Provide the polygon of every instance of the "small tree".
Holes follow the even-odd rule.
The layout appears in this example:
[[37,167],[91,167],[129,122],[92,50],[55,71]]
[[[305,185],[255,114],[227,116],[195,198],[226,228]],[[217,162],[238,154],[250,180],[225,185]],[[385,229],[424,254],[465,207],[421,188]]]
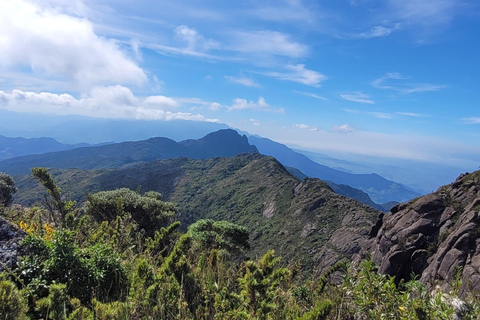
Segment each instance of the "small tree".
[[96,221],[114,221],[117,216],[122,216],[129,213],[133,219],[138,225],[140,229],[144,229],[148,236],[153,236],[156,230],[160,230],[160,228],[168,226],[173,218],[177,214],[176,209],[173,204],[161,201],[161,193],[151,191],[142,195],[137,192],[124,188],[108,191],[103,191],[93,194],[88,194],[85,208],[86,212],[92,216]]
[[63,200],[62,197],[61,190],[56,184],[51,176],[48,172],[46,168],[35,167],[31,169],[32,174],[46,189],[50,197],[50,200],[46,194],[45,197],[45,201],[54,222],[57,222],[59,215],[60,221],[60,226],[65,228],[65,222],[67,214],[72,210],[75,205],[75,202],[68,200]]
[[12,204],[13,200],[13,196],[16,192],[17,190],[15,186],[14,180],[8,175],[0,172],[0,206],[2,206],[6,207]]

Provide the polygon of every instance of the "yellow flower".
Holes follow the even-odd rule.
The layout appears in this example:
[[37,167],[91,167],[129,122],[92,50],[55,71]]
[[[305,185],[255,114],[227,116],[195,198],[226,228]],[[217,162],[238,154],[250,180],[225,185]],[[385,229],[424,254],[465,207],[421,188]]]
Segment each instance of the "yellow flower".
[[51,240],[54,232],[54,228],[48,224],[46,222],[43,227],[44,227],[45,232],[44,239],[48,241]]

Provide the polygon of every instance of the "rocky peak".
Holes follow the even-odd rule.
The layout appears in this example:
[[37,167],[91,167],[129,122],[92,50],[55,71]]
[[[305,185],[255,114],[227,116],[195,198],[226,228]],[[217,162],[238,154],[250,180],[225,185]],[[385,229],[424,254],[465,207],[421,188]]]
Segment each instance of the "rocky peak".
[[380,216],[376,225],[369,234],[373,237],[366,246],[364,252],[370,252],[381,273],[396,276],[398,280],[410,278],[412,273],[420,276],[420,280],[427,285],[439,284],[446,290],[450,289],[450,285],[457,275],[463,280],[460,294],[480,290],[480,171],[460,175],[454,183],[439,188],[436,192],[393,207],[390,212]]

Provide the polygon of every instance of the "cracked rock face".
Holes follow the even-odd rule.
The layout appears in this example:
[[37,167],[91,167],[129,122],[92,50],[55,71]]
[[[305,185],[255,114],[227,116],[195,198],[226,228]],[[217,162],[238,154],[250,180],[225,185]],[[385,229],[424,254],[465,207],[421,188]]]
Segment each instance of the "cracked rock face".
[[398,280],[403,279],[410,279],[412,272],[420,277],[420,281],[428,286],[439,284],[446,290],[451,289],[450,285],[457,275],[461,277],[462,281],[461,294],[480,290],[480,170],[471,174],[464,174],[458,177],[454,183],[440,188],[434,193],[421,197],[410,202],[397,205],[388,213],[380,217],[375,228],[370,233],[371,239],[363,249],[363,253],[370,252],[381,273],[396,276]]
[[21,251],[20,243],[26,235],[26,233],[1,217],[0,218],[0,273],[6,268],[11,268],[15,266],[18,257]]

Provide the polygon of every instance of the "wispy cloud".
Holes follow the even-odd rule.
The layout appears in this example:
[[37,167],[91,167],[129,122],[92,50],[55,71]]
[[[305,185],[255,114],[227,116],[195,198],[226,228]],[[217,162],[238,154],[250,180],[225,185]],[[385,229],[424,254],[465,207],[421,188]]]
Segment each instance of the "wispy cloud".
[[394,112],[397,114],[410,117],[432,117],[429,115],[416,113],[406,112]]
[[452,20],[456,13],[456,8],[459,6],[460,2],[455,0],[424,0],[420,1],[416,0],[388,0],[387,3],[389,9],[393,16],[403,20],[410,24],[435,26],[447,24]]
[[174,97],[176,98],[172,98],[177,102],[181,104],[184,104],[193,105],[193,108],[198,109],[204,108],[205,107],[212,111],[217,111],[226,107],[217,102],[208,101],[198,98],[196,98]]
[[376,103],[374,101],[370,99],[369,95],[359,92],[355,92],[351,94],[341,94],[340,97],[342,99],[355,102],[367,104],[372,104]]
[[260,87],[260,85],[253,80],[253,79],[245,77],[241,77],[225,76],[225,79],[229,81],[230,82],[239,84],[243,85],[247,87]]
[[255,126],[260,126],[261,124],[259,120],[257,119],[250,119],[250,122]]
[[389,35],[395,31],[400,29],[401,27],[401,23],[396,23],[393,27],[381,26],[375,26],[371,28],[368,32],[363,32],[359,34],[358,35],[359,38],[371,38],[384,37]]
[[217,122],[219,120],[206,118],[202,115],[175,111],[172,110],[179,107],[181,102],[174,98],[163,96],[157,96],[139,97],[134,95],[130,89],[119,85],[115,86],[101,87],[96,87],[91,90],[89,94],[79,99],[69,94],[58,94],[46,92],[37,93],[18,90],[13,90],[11,93],[0,91],[0,108],[6,110],[18,112],[31,112],[62,115],[72,114],[100,118],[126,118],[137,119],[170,120],[178,119]]
[[294,128],[295,128],[303,130],[308,130],[314,132],[318,131],[321,129],[317,126],[311,126],[304,124],[294,124]]
[[310,23],[316,20],[313,11],[303,5],[302,1],[294,0],[288,1],[276,1],[269,5],[270,4],[265,5],[264,2],[260,2],[260,6],[256,7],[251,14],[263,20],[272,21],[276,21],[284,23],[287,21],[291,21],[296,24],[301,23]]
[[298,94],[310,97],[317,99],[327,101],[325,100],[329,100],[328,99],[322,96],[317,95],[317,94],[306,92],[304,92],[293,90],[293,92]]
[[287,65],[284,71],[280,72],[275,71],[262,73],[261,74],[283,80],[291,81],[314,87],[319,87],[321,82],[325,81],[328,77],[316,71],[307,69],[304,64],[298,64],[296,65]]
[[244,53],[263,56],[281,56],[291,58],[301,58],[307,55],[308,51],[308,47],[305,45],[292,40],[288,34],[282,33],[275,31],[261,30],[263,31],[247,32],[235,32],[233,35],[233,43],[230,49]]
[[480,124],[480,117],[472,117],[470,118],[464,118],[462,119],[465,123],[470,124]]
[[438,91],[445,89],[446,85],[436,85],[428,83],[417,83],[406,81],[410,79],[410,77],[406,77],[398,73],[387,73],[387,74],[371,82],[371,84],[374,88],[383,89],[387,89],[396,91],[403,94],[407,94]]
[[221,49],[220,43],[212,39],[207,39],[195,29],[184,25],[180,25],[173,30],[174,38],[178,41],[178,45],[167,45],[154,42],[148,42],[143,44],[144,47],[154,50],[161,54],[167,54],[182,55],[200,58],[216,60],[226,60],[233,61],[239,58],[228,57],[217,54],[211,54],[212,51]]
[[339,125],[333,126],[330,130],[330,131],[343,134],[355,132],[356,130],[357,129],[353,126],[348,124],[342,124],[344,125]]
[[391,114],[379,112],[369,112],[367,113],[377,118],[384,119],[391,119],[394,117]]
[[360,110],[350,109],[343,109],[344,111],[349,113],[356,114],[360,113]]

